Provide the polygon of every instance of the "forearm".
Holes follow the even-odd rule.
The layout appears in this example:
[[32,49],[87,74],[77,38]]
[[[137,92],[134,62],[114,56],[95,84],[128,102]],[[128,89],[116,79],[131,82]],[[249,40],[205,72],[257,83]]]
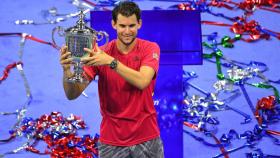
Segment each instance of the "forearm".
[[65,94],[68,99],[71,100],[75,99],[80,96],[80,95],[83,91],[85,89],[86,85],[81,83],[72,83],[67,81],[66,79],[67,79],[72,76],[73,76],[71,72],[69,71],[64,71],[63,76],[63,85]]
[[146,88],[149,84],[151,80],[150,77],[146,77],[144,76],[148,76],[143,73],[144,72],[134,70],[126,66],[120,62],[119,61],[117,68],[114,70],[128,82],[132,85],[142,90]]

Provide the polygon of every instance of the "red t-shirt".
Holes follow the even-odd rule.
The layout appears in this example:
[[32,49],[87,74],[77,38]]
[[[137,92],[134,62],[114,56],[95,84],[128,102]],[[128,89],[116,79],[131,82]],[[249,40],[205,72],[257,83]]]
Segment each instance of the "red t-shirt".
[[111,56],[115,58],[123,64],[139,72],[141,66],[148,66],[154,69],[155,75],[149,86],[142,90],[139,89],[129,83],[108,66],[92,66],[94,67],[86,66],[84,68],[85,72],[90,79],[93,79],[97,75],[99,76],[98,87],[102,119],[100,131],[100,141],[105,144],[120,146],[130,146],[150,140],[159,136],[160,134],[157,122],[157,116],[152,97],[155,84],[156,75],[158,71],[160,51],[159,46],[155,43],[137,38],[135,47],[127,54],[121,54],[117,48],[116,44],[116,40],[111,41],[109,44],[101,49]]

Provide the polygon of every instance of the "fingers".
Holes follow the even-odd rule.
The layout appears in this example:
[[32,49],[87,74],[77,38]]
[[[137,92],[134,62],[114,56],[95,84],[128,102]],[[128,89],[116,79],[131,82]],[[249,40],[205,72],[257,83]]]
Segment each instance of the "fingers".
[[94,55],[93,57],[85,57],[81,58],[81,62],[85,65],[92,66],[97,66],[98,64],[98,60],[99,62],[98,57],[97,59]]
[[67,53],[62,54],[60,57],[61,60],[68,58],[71,54],[71,52],[67,52]]
[[92,45],[93,49],[92,47],[93,51],[96,51],[95,47],[96,43],[96,40],[95,37],[92,41]]
[[101,53],[101,49],[99,48],[97,43],[95,42],[92,43],[94,44],[92,49],[86,48],[84,48],[84,52],[85,50],[89,55],[91,57],[96,54],[97,54]]
[[95,43],[95,48],[96,52],[101,52],[100,47],[99,49],[98,43]]
[[68,52],[67,46],[63,46],[60,51],[61,53],[60,60],[60,64],[63,66],[69,66],[72,62],[72,60],[74,59],[70,58],[71,54],[71,52]]
[[65,46],[62,46],[61,50],[60,48],[61,55],[66,53],[68,50],[67,46],[63,45]]
[[60,60],[61,65],[70,64],[71,64],[73,59],[71,58],[65,58],[67,59]]
[[94,52],[92,50],[88,48],[84,48],[84,52],[85,51],[90,54]]
[[95,57],[82,57],[81,60],[81,62],[86,63],[90,61],[95,60]]
[[84,52],[85,51],[89,54],[89,58],[90,57],[94,56],[94,54],[93,50],[86,48],[84,48]]
[[100,48],[99,49],[98,43],[96,43],[94,49],[95,47],[95,54],[99,54],[103,52]]
[[92,61],[84,62],[84,65],[91,66],[97,66],[97,61],[96,63],[93,59]]
[[81,61],[84,65],[93,66],[97,66],[102,65],[101,59],[102,61],[102,56],[100,56],[102,52],[100,48],[99,48],[97,43],[95,42],[92,43],[93,47],[94,46],[92,49],[86,48],[84,48],[84,52],[85,51],[90,55],[86,57],[82,57],[81,60]]

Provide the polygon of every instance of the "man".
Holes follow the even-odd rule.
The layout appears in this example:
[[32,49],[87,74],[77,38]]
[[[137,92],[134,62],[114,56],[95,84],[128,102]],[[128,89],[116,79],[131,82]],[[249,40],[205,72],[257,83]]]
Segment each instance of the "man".
[[[99,154],[100,158],[163,158],[163,146],[160,138],[160,134],[157,122],[157,118],[152,97],[159,65],[159,60],[160,50],[157,44],[142,39],[136,38],[138,30],[142,26],[141,12],[136,3],[125,1],[120,3],[113,9],[112,16],[112,27],[117,31],[117,38],[106,45],[100,48],[96,45],[94,49],[85,49],[90,55],[81,59],[84,64],[84,74],[90,81],[94,79],[97,74],[99,76],[98,87],[102,119],[100,131],[100,139]],[[68,99],[76,99],[84,90],[89,84],[75,83],[68,83],[65,79],[73,75],[70,70],[71,58],[69,58],[70,52],[67,52],[67,47],[62,47],[60,62],[63,68],[64,75],[64,89]]]

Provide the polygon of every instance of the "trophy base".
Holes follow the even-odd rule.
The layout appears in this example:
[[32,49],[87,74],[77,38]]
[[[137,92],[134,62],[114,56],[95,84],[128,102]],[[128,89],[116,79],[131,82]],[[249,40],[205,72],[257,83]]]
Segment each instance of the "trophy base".
[[89,82],[86,78],[80,77],[74,77],[66,79],[64,79],[68,82],[73,83],[89,83]]

